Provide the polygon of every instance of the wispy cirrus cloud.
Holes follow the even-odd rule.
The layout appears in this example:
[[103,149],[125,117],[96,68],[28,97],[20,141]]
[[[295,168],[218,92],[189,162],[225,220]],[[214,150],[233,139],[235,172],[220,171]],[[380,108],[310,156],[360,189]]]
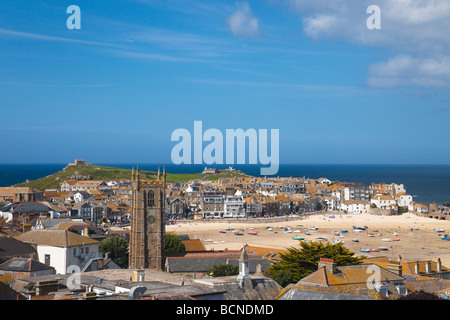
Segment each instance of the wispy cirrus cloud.
[[48,35],[19,31],[0,28],[0,36],[6,37],[19,38],[30,40],[50,41],[57,42],[71,43],[88,45],[97,46],[107,47],[124,48],[124,46],[120,44],[102,42],[98,41],[81,40],[77,39]]

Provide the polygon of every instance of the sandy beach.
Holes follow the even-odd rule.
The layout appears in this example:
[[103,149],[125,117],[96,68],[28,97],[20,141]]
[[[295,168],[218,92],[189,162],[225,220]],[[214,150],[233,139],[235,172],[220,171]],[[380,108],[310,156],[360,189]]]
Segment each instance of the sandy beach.
[[[252,221],[241,222],[221,220],[213,221],[200,221],[182,222],[166,227],[166,232],[178,234],[188,234],[191,239],[201,239],[207,250],[240,249],[245,244],[262,247],[277,249],[285,249],[292,246],[298,247],[300,242],[293,237],[300,237],[307,241],[342,241],[345,246],[357,255],[374,256],[385,256],[396,259],[399,255],[408,260],[431,260],[435,261],[440,258],[444,266],[450,267],[450,241],[441,240],[440,235],[450,233],[450,221],[440,220],[422,217],[409,213],[397,216],[380,216],[365,214],[334,214],[327,213],[319,215],[311,215],[293,220],[281,219],[277,221],[265,222],[263,218]],[[360,249],[375,249],[380,247],[388,248],[377,252],[360,252]],[[239,231],[243,235],[234,235],[232,231],[218,232],[233,227],[235,231]],[[366,227],[365,230],[357,231],[352,227]],[[271,227],[272,231],[267,231],[266,227]],[[286,228],[290,228],[291,232],[285,232]],[[256,235],[248,234],[256,231]],[[322,238],[327,240],[320,240],[316,238]],[[356,238],[359,242],[353,242]]]

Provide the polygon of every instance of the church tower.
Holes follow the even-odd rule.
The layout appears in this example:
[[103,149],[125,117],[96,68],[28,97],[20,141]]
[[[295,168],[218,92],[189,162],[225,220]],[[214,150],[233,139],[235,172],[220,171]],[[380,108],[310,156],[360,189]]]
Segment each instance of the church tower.
[[132,202],[131,223],[129,253],[129,268],[163,270],[165,261],[164,246],[165,248],[165,221],[164,217],[165,209],[165,197],[166,177],[165,168],[163,171],[163,180],[161,181],[158,174],[158,180],[142,180],[138,168],[135,172],[133,168],[132,175]]

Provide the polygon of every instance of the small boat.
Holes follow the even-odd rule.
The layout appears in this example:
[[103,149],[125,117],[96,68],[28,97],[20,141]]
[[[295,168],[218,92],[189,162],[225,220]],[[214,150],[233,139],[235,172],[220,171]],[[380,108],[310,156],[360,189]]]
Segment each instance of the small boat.
[[311,227],[308,229],[313,230],[318,230],[318,227]]
[[297,240],[304,240],[304,238],[302,237],[295,237],[292,239]]
[[290,228],[286,228],[285,227],[284,232],[289,233],[293,232],[292,231]]
[[243,234],[243,233],[236,231],[234,231],[233,234],[237,236],[242,236]]
[[213,242],[213,240],[211,239],[206,239],[205,242]]
[[397,236],[398,234],[399,233],[396,232],[392,233],[392,235]]
[[347,230],[343,229],[345,230],[341,230],[341,233],[347,233],[349,231]]
[[389,250],[388,249],[388,247],[383,247],[381,246],[377,248],[380,250],[385,251]]
[[375,235],[373,234],[368,234],[369,237],[375,237]]
[[267,231],[271,231],[274,230],[270,227],[267,227],[266,230]]
[[295,230],[292,232],[297,233],[301,233],[301,231],[299,230]]
[[231,227],[230,227],[225,230],[227,231],[231,231],[235,229]]
[[383,240],[381,241],[389,242],[392,240],[388,238],[384,238],[380,240]]
[[370,250],[372,249],[360,249],[360,252],[367,252],[367,253],[372,251]]
[[226,233],[226,230],[221,229],[220,231],[219,229],[219,233]]
[[344,241],[340,240],[334,240],[333,239],[332,244],[344,243]]
[[442,240],[448,240],[446,241],[450,240],[450,239],[449,235],[446,234],[442,236],[441,237]]
[[303,234],[307,235],[311,235],[312,234],[308,231]]
[[363,230],[357,229],[352,230],[355,232],[361,232]]
[[392,239],[392,241],[400,241],[400,239],[399,238],[396,238]]
[[250,235],[255,235],[259,234],[255,231],[251,231],[247,233]]
[[327,241],[327,239],[322,237],[318,237],[317,239],[316,237],[316,240]]
[[352,239],[353,242],[359,242],[359,239],[357,238]]
[[373,228],[370,230],[373,232],[378,232],[378,230]]
[[381,250],[377,248],[375,249],[371,249],[371,252],[378,252]]

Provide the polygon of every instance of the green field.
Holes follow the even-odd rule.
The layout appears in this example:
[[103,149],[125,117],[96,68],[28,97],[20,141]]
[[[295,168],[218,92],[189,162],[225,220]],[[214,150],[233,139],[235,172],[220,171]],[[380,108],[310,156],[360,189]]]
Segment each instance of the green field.
[[[51,175],[15,185],[17,187],[29,187],[33,189],[43,191],[47,189],[59,189],[62,182],[66,180],[70,180],[75,173],[85,176],[90,176],[92,180],[131,180],[132,171],[133,170],[115,167],[108,167],[96,165],[81,165],[77,166],[68,166],[62,170]],[[166,177],[166,181],[170,183],[185,182],[196,179],[207,180],[216,180],[220,178],[247,177],[246,175],[238,172],[220,171],[220,174],[214,174],[192,173],[187,174],[179,173],[175,174],[167,173]],[[142,179],[153,180],[157,179],[157,173],[152,171],[146,171],[140,170],[141,176]]]

